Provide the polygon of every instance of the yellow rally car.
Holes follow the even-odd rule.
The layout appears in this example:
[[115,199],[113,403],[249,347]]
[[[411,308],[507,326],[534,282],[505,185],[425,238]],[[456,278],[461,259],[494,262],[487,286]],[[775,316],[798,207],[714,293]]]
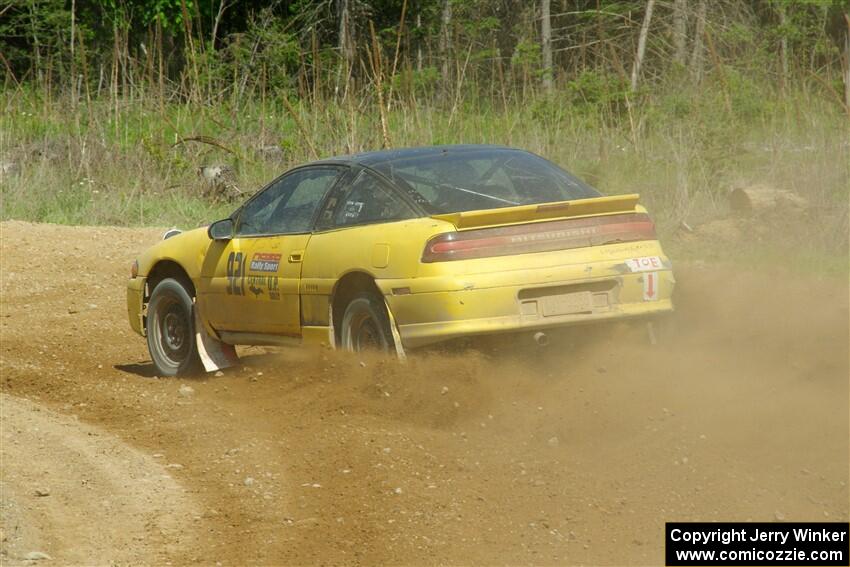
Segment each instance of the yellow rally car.
[[146,336],[152,359],[161,375],[176,375],[204,366],[207,371],[234,363],[232,345],[321,342],[351,350],[374,348],[397,352],[450,339],[481,334],[526,332],[542,342],[548,329],[587,322],[660,314],[672,310],[671,295],[674,284],[670,263],[657,240],[654,225],[635,195],[605,196],[552,163],[529,152],[502,147],[469,145],[381,151],[319,161],[292,169],[269,184],[227,218],[183,234],[172,231],[135,261],[128,287],[128,311],[132,329]]

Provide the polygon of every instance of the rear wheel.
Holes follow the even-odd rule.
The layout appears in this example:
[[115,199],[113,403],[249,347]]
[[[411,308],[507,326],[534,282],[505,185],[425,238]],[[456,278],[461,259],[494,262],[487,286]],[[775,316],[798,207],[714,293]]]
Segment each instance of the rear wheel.
[[362,293],[355,296],[349,303],[344,313],[341,328],[341,338],[342,346],[345,350],[356,352],[367,350],[375,350],[381,352],[388,352],[394,348],[394,342],[390,327],[389,317],[382,298],[372,293]]
[[193,314],[193,300],[183,285],[175,279],[167,278],[158,283],[154,289],[148,307],[146,325],[146,332],[149,351],[159,374],[163,376],[173,376],[189,374],[200,369],[200,359],[196,347]]

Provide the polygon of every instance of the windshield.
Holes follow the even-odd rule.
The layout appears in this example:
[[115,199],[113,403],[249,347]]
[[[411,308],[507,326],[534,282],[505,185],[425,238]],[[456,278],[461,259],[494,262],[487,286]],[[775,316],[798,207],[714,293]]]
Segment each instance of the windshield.
[[597,197],[600,195],[595,189],[548,161],[528,152],[504,149],[483,149],[470,151],[453,152],[449,150],[436,154],[396,159],[372,165],[399,185],[408,185],[416,194],[417,200],[432,214],[449,213]]

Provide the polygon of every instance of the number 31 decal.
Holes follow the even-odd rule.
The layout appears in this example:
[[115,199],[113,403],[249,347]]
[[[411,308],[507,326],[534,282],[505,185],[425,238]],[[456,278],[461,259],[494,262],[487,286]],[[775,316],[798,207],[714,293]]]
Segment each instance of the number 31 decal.
[[242,252],[231,252],[228,257],[227,262],[227,276],[228,282],[227,289],[227,293],[233,295],[244,295],[245,262],[246,258]]

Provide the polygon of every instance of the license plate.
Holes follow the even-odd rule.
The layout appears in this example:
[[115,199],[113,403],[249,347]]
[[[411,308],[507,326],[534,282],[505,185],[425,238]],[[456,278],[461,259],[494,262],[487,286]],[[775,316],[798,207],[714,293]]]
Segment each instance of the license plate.
[[572,293],[545,297],[541,299],[543,316],[554,316],[572,314],[592,311],[592,296],[591,292],[576,292]]

